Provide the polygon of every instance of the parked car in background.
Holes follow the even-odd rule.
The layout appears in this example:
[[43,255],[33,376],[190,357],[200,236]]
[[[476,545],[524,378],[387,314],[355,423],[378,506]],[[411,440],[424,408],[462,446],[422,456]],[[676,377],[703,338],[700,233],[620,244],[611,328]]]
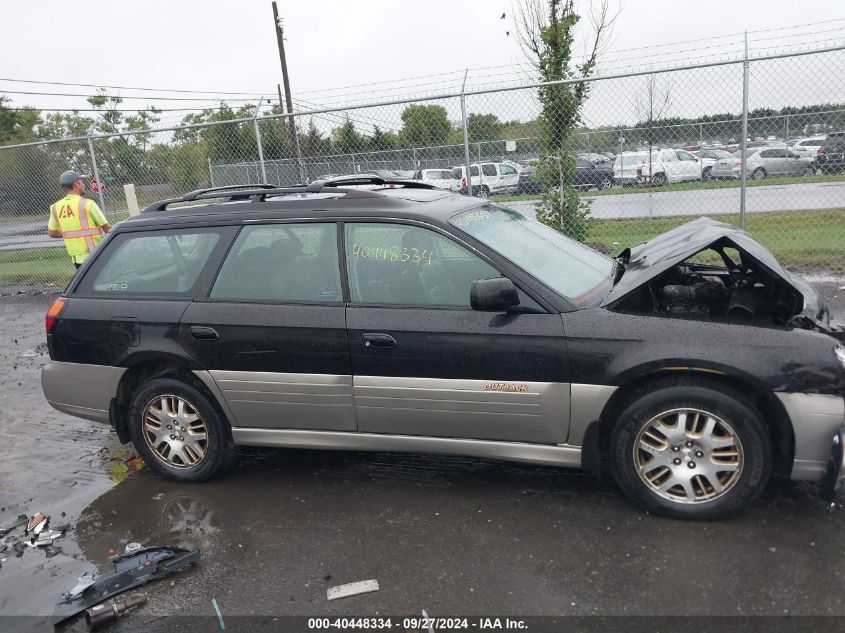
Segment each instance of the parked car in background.
[[601,153],[578,153],[577,158],[585,160],[590,162],[596,165],[603,165],[612,162],[612,159],[605,155]]
[[[766,146],[746,150],[746,178],[758,180],[773,177],[805,175],[814,174],[816,169],[814,159],[803,157],[784,146]],[[737,152],[728,159],[720,159],[713,167],[711,173],[713,178],[722,179],[730,179],[741,178],[742,158],[741,153]]]
[[[648,151],[638,152],[618,166],[614,162],[614,177],[617,182],[621,181],[623,185],[629,182],[640,183],[649,183],[660,186],[669,182],[674,183],[701,179],[701,164],[699,158],[687,151],[678,149],[661,149],[652,151],[650,160]],[[623,177],[620,173],[623,167],[626,173]]]
[[828,134],[821,144],[817,151],[815,166],[826,174],[840,173],[845,171],[845,131]]
[[412,179],[421,181],[441,189],[451,190],[454,182],[452,169],[422,169],[413,173]]
[[326,175],[318,177],[312,184],[329,180],[340,182],[344,182],[344,188],[360,190],[372,190],[378,188],[393,188],[397,185],[391,183],[383,185],[372,184],[369,180],[374,177],[389,181],[395,181],[399,179],[394,172],[386,170],[375,170],[357,174],[339,175]]
[[576,167],[573,184],[575,188],[589,189],[593,188],[600,189],[608,189],[612,187],[614,183],[614,171],[608,160],[597,164],[579,157],[576,160]]
[[[472,178],[472,195],[485,198],[491,195],[517,192],[519,180],[519,166],[513,163],[495,162],[481,162],[479,178],[479,164],[470,164],[470,174]],[[452,171],[453,183],[450,189],[466,194],[468,187],[465,166],[455,166]]]
[[536,171],[535,166],[526,166],[520,171],[517,189],[517,194],[524,195],[542,194],[542,184],[533,179]]
[[815,159],[817,155],[818,151],[826,137],[822,135],[797,140],[791,145],[790,149],[801,156]]
[[642,152],[623,152],[615,157],[613,164],[613,177],[616,184],[623,186],[632,186],[638,183],[637,174],[638,169],[642,167],[646,154]]
[[733,156],[728,152],[721,149],[713,149],[703,148],[694,153],[701,160],[701,180],[707,181],[712,179],[712,169],[718,160],[729,159]]

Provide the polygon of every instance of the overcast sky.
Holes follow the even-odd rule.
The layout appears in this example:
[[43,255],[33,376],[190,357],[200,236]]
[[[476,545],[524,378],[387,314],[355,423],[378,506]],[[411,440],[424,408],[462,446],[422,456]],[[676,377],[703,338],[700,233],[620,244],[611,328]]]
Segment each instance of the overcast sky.
[[[265,93],[272,96],[281,77],[270,0],[46,1],[4,2],[4,34],[0,41],[1,77],[8,78],[149,87]],[[473,71],[474,85],[516,80],[525,60],[515,40],[511,0],[429,0],[425,2],[374,0],[315,0],[303,1],[279,0],[284,23],[293,97],[308,104],[359,100],[419,91],[415,84],[430,84],[425,90],[451,90],[459,84],[461,69],[503,68]],[[752,50],[775,46],[812,46],[845,42],[845,2],[835,0],[710,0],[703,2],[666,0],[627,0],[616,23],[611,50],[605,61],[607,67],[648,63],[740,53],[741,37],[696,41],[752,29]],[[9,94],[9,90],[56,92],[84,92],[91,89],[0,82],[0,94],[8,94],[15,104],[45,107],[88,107],[81,98]],[[390,84],[352,88],[341,87],[429,75],[384,92]],[[784,93],[812,90],[817,78],[803,74]],[[840,22],[767,33],[760,30],[832,20]],[[199,102],[155,102],[162,108],[191,107]],[[646,46],[685,41],[689,43],[645,51],[629,50]],[[685,91],[700,91],[703,83],[690,79]],[[797,63],[795,70],[799,75],[812,70]],[[691,95],[682,102],[702,101],[701,95]],[[145,102],[127,101],[124,106],[137,107]],[[184,113],[164,114],[170,120]],[[615,112],[603,118],[621,117]]]

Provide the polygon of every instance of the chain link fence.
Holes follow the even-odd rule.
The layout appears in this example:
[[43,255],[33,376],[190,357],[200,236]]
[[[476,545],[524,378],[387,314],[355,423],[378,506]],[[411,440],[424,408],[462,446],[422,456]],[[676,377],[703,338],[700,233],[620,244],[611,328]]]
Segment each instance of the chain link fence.
[[578,192],[583,240],[610,254],[696,217],[708,215],[745,227],[791,269],[838,286],[845,271],[845,138],[834,133],[845,131],[845,48],[589,79],[579,128],[558,148],[547,148],[543,130],[551,113],[544,113],[538,84],[367,105],[304,110],[291,115],[272,114],[225,121],[62,139],[0,148],[0,291],[61,290],[74,273],[61,241],[46,236],[49,205],[59,198],[58,175],[66,169],[98,174],[106,191],[94,194],[113,224],[129,215],[124,185],[133,185],[140,206],[205,187],[264,182],[285,185],[309,182],[322,176],[385,172],[492,199],[532,215],[547,186],[538,181],[537,160],[575,161],[569,176]]

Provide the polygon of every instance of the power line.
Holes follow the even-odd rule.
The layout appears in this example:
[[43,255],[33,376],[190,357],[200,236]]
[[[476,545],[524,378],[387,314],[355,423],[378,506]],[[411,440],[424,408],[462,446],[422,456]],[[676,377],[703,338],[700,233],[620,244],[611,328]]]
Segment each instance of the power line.
[[[144,100],[153,101],[151,100],[184,101],[209,101],[214,99],[207,98],[185,97],[153,97],[141,96],[119,95],[97,95],[70,93],[59,93],[32,91],[1,90],[3,94],[9,94],[35,95],[50,96],[62,96],[86,98],[107,96],[108,97],[115,97],[121,99]],[[238,99],[219,99],[219,101],[231,101],[235,102],[256,101],[257,99],[236,98]]]
[[213,94],[236,95],[255,96],[257,99],[261,94],[257,92],[236,92],[212,90],[167,89],[161,88],[137,87],[81,83],[38,80],[31,80],[25,79],[0,77],[0,81],[35,84],[71,86],[76,87],[107,88],[125,90],[180,93],[195,94]]

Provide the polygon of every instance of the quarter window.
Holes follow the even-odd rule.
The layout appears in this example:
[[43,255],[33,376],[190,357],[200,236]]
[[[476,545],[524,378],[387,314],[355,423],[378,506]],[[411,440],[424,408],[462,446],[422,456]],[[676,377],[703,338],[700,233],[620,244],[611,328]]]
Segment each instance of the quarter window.
[[252,225],[243,228],[223,264],[210,296],[220,300],[286,302],[341,302],[342,298],[337,249],[337,231],[335,223],[306,223],[296,224]]
[[187,294],[191,292],[220,237],[217,232],[180,232],[165,233],[127,233],[116,237],[103,257],[107,258],[96,274],[92,282],[83,282],[81,290],[100,293]]
[[470,286],[474,280],[501,276],[498,271],[472,253],[445,237],[426,228],[396,224],[359,223],[346,225],[346,254],[352,303],[417,306],[470,307]]

